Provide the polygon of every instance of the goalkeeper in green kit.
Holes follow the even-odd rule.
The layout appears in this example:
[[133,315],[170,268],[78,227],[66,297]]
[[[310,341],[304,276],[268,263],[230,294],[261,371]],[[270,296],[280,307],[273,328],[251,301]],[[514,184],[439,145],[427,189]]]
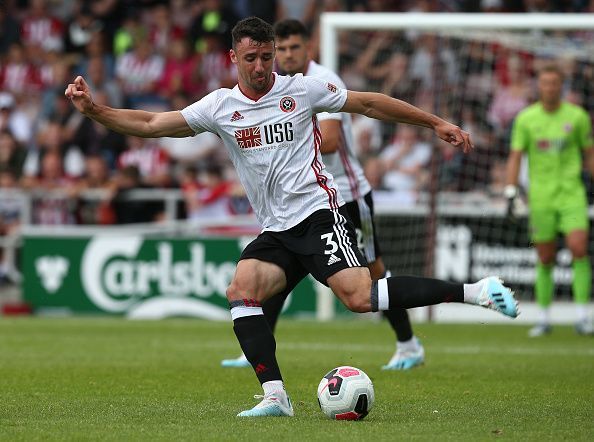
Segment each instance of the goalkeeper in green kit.
[[583,108],[561,100],[564,75],[557,66],[549,65],[540,71],[538,77],[539,101],[520,112],[515,119],[511,139],[511,148],[507,165],[507,183],[504,195],[508,198],[508,215],[513,216],[514,200],[518,194],[517,181],[522,155],[527,153],[529,173],[529,190],[528,195],[531,236],[537,250],[538,260],[536,271],[535,295],[541,310],[540,321],[529,331],[532,337],[542,336],[551,332],[549,308],[553,297],[553,270],[556,254],[556,241],[558,233],[562,233],[573,258],[573,275],[572,290],[577,309],[576,333],[591,336],[594,332],[592,324],[588,319],[587,307],[592,291],[592,270],[588,255],[588,206],[585,188],[581,175],[583,165],[594,177],[594,147],[590,117]]

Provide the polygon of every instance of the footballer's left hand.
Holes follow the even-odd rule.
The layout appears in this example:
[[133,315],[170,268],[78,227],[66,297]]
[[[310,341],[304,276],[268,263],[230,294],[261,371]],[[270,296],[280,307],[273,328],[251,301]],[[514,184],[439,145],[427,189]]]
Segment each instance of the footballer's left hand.
[[437,124],[434,128],[434,130],[438,137],[457,147],[461,147],[464,153],[467,153],[474,148],[473,144],[470,137],[470,134],[459,127],[449,122],[444,121]]

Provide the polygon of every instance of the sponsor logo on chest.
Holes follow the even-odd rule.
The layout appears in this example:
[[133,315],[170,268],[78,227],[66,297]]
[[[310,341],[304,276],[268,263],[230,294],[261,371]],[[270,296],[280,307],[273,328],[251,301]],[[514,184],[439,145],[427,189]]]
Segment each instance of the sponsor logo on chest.
[[235,130],[234,133],[238,146],[243,149],[275,144],[290,142],[294,141],[293,123],[289,121],[288,122],[280,123],[266,124],[262,126],[262,131],[260,126],[249,127],[249,128]]

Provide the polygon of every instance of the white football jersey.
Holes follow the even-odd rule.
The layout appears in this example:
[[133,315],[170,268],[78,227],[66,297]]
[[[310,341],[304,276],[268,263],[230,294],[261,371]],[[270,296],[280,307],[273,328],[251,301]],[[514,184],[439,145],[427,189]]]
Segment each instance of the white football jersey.
[[181,111],[189,126],[197,133],[208,131],[220,136],[229,153],[240,179],[263,230],[284,231],[296,225],[318,209],[336,209],[344,203],[322,161],[320,153],[321,135],[315,114],[322,112],[337,112],[343,107],[347,97],[347,91],[329,82],[313,77],[305,77],[300,74],[290,77],[273,73],[274,84],[269,92],[257,101],[243,94],[238,85],[231,89],[218,89]]
[[[347,202],[355,201],[364,196],[371,191],[371,187],[366,178],[362,167],[354,151],[354,143],[352,131],[352,122],[351,115],[347,113],[330,113],[326,112],[317,114],[318,120],[333,119],[341,121],[341,134],[339,146],[337,152],[323,155],[323,160],[328,170],[332,175],[340,193]],[[339,76],[329,69],[313,61],[310,61],[305,75],[317,77],[336,85],[341,88],[346,89],[346,86]]]

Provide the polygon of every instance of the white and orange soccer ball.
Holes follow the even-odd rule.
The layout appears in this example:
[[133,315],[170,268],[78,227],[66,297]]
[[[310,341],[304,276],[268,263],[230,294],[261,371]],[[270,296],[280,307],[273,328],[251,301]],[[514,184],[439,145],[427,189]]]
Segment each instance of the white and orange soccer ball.
[[323,413],[332,419],[343,420],[359,420],[364,418],[372,407],[374,402],[374,391],[373,384],[369,377],[360,369],[348,366],[340,366],[332,370],[325,375],[320,382],[318,388],[317,393],[319,405]]

